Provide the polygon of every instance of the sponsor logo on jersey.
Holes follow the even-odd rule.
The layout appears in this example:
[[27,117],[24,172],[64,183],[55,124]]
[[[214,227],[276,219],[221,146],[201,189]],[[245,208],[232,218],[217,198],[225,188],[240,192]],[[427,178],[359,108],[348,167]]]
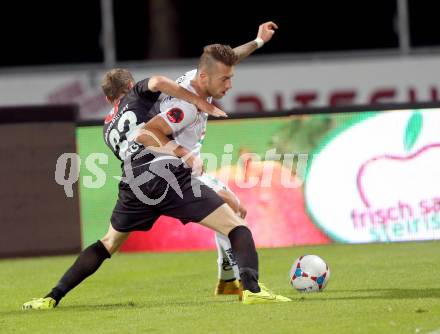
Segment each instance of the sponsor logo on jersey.
[[184,113],[182,109],[178,108],[173,108],[169,110],[166,115],[167,115],[168,120],[173,123],[180,123],[184,118]]
[[113,118],[118,111],[118,105],[115,105],[111,111],[106,117],[104,121],[105,125],[106,124],[110,123]]
[[126,111],[128,108],[128,104],[126,104],[123,108],[119,110],[119,103],[115,105],[110,112],[106,117],[104,121],[105,124],[107,124],[111,122],[114,118],[115,116],[118,112],[122,113]]

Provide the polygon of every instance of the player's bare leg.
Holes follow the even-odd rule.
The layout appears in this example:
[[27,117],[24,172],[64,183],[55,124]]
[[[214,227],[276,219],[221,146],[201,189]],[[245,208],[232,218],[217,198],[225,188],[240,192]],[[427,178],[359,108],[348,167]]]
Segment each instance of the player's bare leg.
[[48,309],[56,307],[61,299],[71,290],[79,284],[86,278],[93,274],[100,267],[104,260],[111,257],[120,247],[127,238],[130,233],[122,233],[117,231],[110,225],[107,233],[102,239],[84,249],[79,255],[74,263],[66,272],[54,288],[43,298],[38,298],[23,304],[22,309]]
[[111,224],[109,224],[109,228],[108,231],[104,237],[100,240],[110,254],[111,255],[113,255],[122,245],[128,237],[130,233],[125,233],[117,231],[113,228]]

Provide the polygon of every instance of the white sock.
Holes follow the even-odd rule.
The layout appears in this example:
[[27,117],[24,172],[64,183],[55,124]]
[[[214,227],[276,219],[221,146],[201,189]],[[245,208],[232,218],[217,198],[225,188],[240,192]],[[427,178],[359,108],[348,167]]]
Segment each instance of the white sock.
[[220,233],[216,232],[215,237],[218,253],[218,261],[217,259],[218,267],[218,278],[223,280],[240,279],[239,270],[232,251],[231,244],[228,237]]

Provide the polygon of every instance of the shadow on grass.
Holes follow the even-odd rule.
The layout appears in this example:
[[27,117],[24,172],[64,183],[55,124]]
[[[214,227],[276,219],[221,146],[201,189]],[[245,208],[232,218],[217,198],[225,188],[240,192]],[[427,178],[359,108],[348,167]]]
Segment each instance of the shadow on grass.
[[[386,299],[390,300],[395,299],[412,299],[435,298],[440,298],[440,288],[411,289],[407,288],[389,288],[387,289],[367,289],[337,290],[329,289],[323,292],[290,296],[294,303],[303,302],[346,300],[363,300]],[[200,300],[182,301],[175,301],[171,300],[136,302],[131,301],[116,303],[97,303],[68,305],[61,305],[54,310],[57,312],[69,312],[73,311],[78,312],[95,312],[122,309],[128,310],[131,309],[145,309],[169,307],[206,307],[207,305],[222,304],[240,304],[236,299],[214,299],[210,300],[201,298]],[[0,318],[3,316],[24,314],[29,313],[35,313],[35,311],[24,311],[17,309],[18,310],[0,312]],[[49,311],[40,311],[40,315]]]
[[90,311],[94,312],[123,309],[123,310],[138,309],[147,309],[169,307],[205,307],[209,304],[214,304],[235,303],[235,300],[226,299],[220,300],[221,299],[210,300],[202,299],[199,301],[171,301],[173,300],[157,301],[133,302],[132,301],[116,303],[97,303],[69,305],[61,305],[53,310],[46,310],[36,311],[28,310],[24,311],[19,309],[0,312],[0,319],[7,316],[18,315],[33,314],[37,313],[42,314],[47,314],[47,312],[90,312]]
[[47,312],[51,312],[55,311],[58,312],[66,309],[69,310],[83,310],[88,311],[92,310],[96,311],[97,310],[120,309],[124,308],[125,309],[137,306],[132,302],[124,302],[119,303],[99,304],[77,305],[67,306],[58,307],[53,310],[21,310],[19,306],[17,309],[3,312],[0,312],[0,316],[15,315],[37,314],[47,314]]
[[332,290],[330,289],[322,293],[314,294],[304,294],[300,298],[310,301],[339,300],[346,300],[391,299],[412,299],[435,298],[440,298],[440,288],[411,289],[409,288],[389,288],[385,289],[365,289],[343,290]]
[[88,311],[92,310],[95,311],[113,309],[146,309],[168,307],[204,307],[208,304],[216,304],[231,303],[231,300],[222,300],[218,299],[214,300],[205,300],[203,299],[199,301],[174,301],[170,300],[137,302],[114,303],[104,304],[90,304],[68,305],[59,307],[58,310],[63,310],[68,311],[74,310],[76,311],[81,310]]

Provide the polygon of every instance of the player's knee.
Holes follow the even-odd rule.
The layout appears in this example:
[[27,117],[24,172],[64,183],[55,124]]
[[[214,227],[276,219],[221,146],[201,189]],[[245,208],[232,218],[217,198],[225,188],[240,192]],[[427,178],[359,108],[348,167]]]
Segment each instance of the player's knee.
[[112,255],[119,249],[125,239],[123,241],[122,239],[115,236],[107,234],[101,240],[101,241],[109,253]]
[[117,245],[114,240],[105,236],[101,240],[102,243],[110,254],[112,255],[116,252],[119,247]]
[[227,204],[224,204],[218,208],[204,219],[200,223],[225,235],[227,235],[234,228],[241,225],[245,225],[244,220],[237,216]]
[[102,243],[110,254],[113,255],[120,247],[127,238],[129,234],[130,233],[126,233],[120,232],[114,229],[111,224],[110,224],[109,228],[106,234],[101,240]]
[[244,226],[246,227],[244,220],[235,215],[234,216],[226,225],[225,223],[223,227],[224,229],[224,234],[227,235],[228,235],[230,231],[239,226]]
[[222,233],[225,235],[228,235],[230,231],[239,226],[244,226],[246,225],[244,220],[236,215],[229,206],[225,207],[224,206],[223,215],[223,219],[222,219],[218,222],[222,229]]

